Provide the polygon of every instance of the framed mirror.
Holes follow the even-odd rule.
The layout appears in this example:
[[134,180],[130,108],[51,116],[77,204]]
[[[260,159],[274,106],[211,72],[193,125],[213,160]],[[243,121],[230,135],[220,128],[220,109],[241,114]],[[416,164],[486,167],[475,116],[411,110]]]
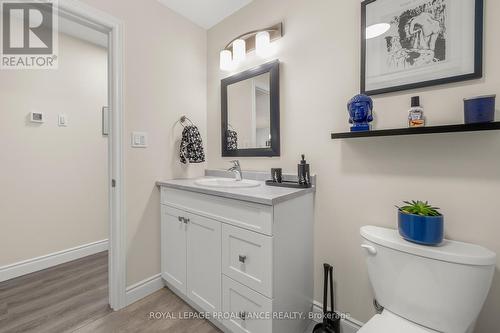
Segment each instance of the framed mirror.
[[221,80],[221,125],[222,157],[239,157],[280,156],[280,140],[279,61],[277,60],[237,74]]

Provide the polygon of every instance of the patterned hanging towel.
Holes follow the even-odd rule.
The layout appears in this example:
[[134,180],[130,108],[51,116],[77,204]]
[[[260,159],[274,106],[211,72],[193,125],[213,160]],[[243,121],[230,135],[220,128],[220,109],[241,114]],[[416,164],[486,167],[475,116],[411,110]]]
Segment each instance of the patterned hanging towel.
[[227,130],[227,150],[237,150],[238,148],[238,139],[237,132],[233,130]]
[[200,163],[205,162],[205,155],[201,136],[197,127],[193,125],[189,125],[184,127],[182,134],[182,138],[180,146],[180,160],[183,164],[192,163]]

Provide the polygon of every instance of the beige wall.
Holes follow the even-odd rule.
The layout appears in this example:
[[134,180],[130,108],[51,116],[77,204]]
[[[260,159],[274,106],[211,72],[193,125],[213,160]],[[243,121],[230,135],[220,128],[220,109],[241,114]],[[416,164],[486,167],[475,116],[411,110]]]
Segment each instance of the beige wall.
[[[446,237],[480,244],[500,253],[500,223],[497,210],[500,203],[500,134],[495,132],[454,134],[334,141],[329,138],[332,131],[348,130],[347,100],[359,91],[359,63],[360,1],[302,0],[256,0],[249,5],[208,31],[208,139],[210,168],[226,168],[228,160],[220,157],[220,80],[225,74],[218,70],[218,54],[227,42],[239,34],[284,21],[285,37],[276,42],[277,55],[282,62],[281,75],[281,114],[282,156],[278,158],[241,158],[243,169],[266,170],[272,167],[281,167],[291,172],[295,172],[300,153],[305,153],[319,179],[316,201],[315,242],[315,299],[321,301],[321,263],[326,261],[335,265],[337,271],[338,309],[351,313],[354,318],[365,321],[373,314],[372,295],[360,246],[359,228],[366,224],[396,227],[396,212],[394,206],[404,199],[425,199],[441,207],[446,217]],[[462,97],[500,92],[500,48],[498,42],[500,2],[486,0],[485,77],[479,80],[375,97],[376,127],[405,127],[410,96],[421,95],[429,125],[462,122]],[[497,268],[495,280],[478,325],[477,333],[496,332],[500,326],[500,273]],[[246,67],[258,64],[251,55]]]
[[[0,266],[6,265],[108,238],[107,161],[107,139],[101,135],[101,107],[107,104],[107,53],[106,49],[60,34],[59,45],[59,70],[0,70],[0,139],[2,150],[0,157]],[[44,112],[47,121],[43,124],[28,123],[28,114],[33,111]],[[57,127],[57,113],[65,113],[69,118],[69,127]]]
[[[181,166],[178,156],[179,150],[179,140],[182,127],[174,124],[184,113],[200,128],[203,138],[206,138],[206,31],[176,14],[155,0],[134,1],[130,0],[84,0],[87,4],[110,14],[123,22],[124,30],[124,111],[125,131],[124,146],[127,238],[127,286],[160,273],[160,204],[159,191],[155,185],[156,180],[201,175],[205,165]],[[149,133],[149,147],[145,149],[134,149],[129,146],[131,131],[143,131]]]

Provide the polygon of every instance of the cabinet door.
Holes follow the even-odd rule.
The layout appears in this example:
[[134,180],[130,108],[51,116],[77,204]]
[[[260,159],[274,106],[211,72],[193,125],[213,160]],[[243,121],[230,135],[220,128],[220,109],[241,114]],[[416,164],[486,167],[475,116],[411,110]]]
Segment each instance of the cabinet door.
[[182,218],[185,215],[179,210],[168,207],[162,205],[161,232],[161,250],[162,272],[162,277],[170,284],[181,292],[185,294],[187,290],[186,285],[186,248],[187,234],[186,236],[187,225]]
[[217,221],[202,217],[197,215],[189,214],[189,219],[187,237],[187,266],[188,278],[187,283],[188,289],[187,296],[205,311],[210,312],[218,312],[221,308],[221,223]]

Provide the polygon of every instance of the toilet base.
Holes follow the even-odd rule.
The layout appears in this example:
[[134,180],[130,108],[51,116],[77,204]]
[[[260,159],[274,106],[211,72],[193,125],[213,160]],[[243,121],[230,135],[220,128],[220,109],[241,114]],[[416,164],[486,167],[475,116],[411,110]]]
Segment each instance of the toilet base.
[[371,318],[357,333],[402,333],[400,332],[409,333],[438,333],[438,332],[424,327],[414,323],[396,315],[385,309],[381,314],[378,314]]

